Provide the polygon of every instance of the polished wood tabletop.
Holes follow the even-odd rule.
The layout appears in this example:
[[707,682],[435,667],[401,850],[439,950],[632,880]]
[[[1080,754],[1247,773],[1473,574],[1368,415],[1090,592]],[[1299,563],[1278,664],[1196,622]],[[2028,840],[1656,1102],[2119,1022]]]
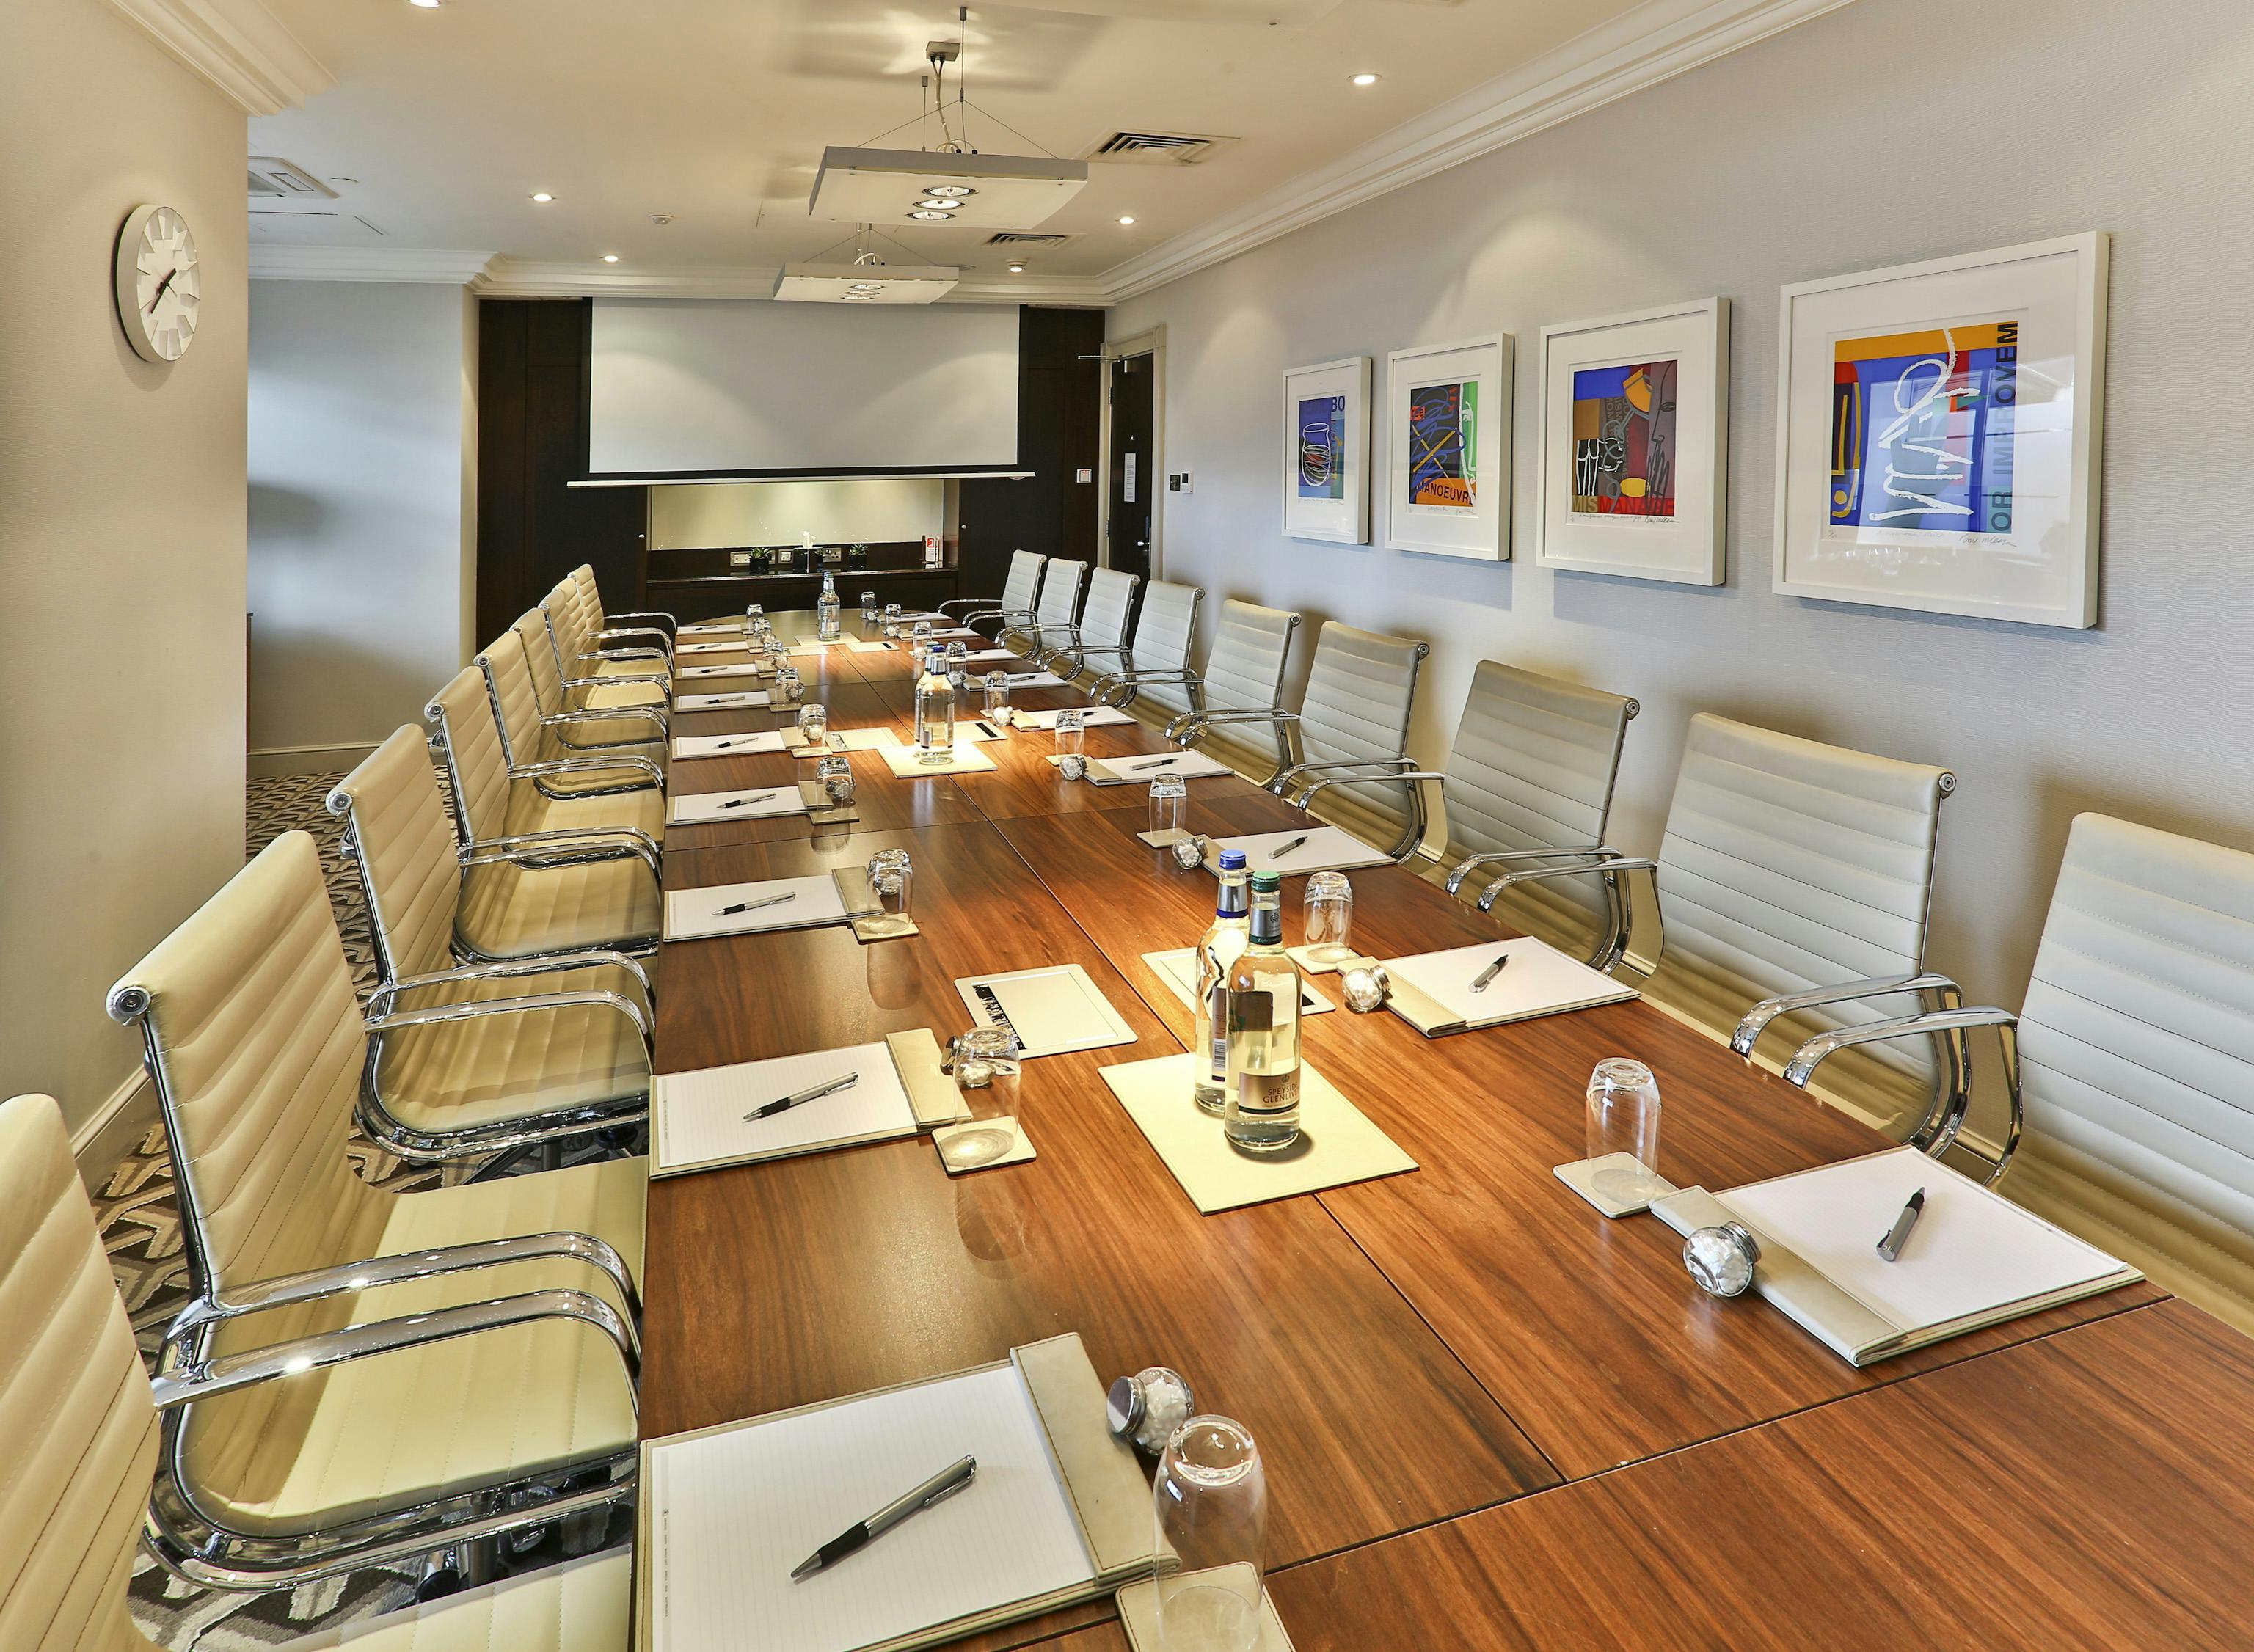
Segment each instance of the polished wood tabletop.
[[[1102,1066],[1180,1052],[1191,1012],[1141,955],[1193,944],[1209,920],[1214,880],[1143,844],[1146,788],[1064,780],[1046,733],[982,743],[995,773],[898,778],[875,753],[854,753],[858,822],[818,828],[802,817],[668,829],[668,890],[805,874],[909,850],[917,935],[865,946],[840,927],[668,944],[659,962],[658,1068],[669,1072],[846,1045],[919,1026],[945,1038],[973,1024],[953,983],[969,973],[1077,962],[1136,1033],[1132,1045],[1040,1059],[969,1098],[978,1116],[1015,1115],[1039,1153],[1032,1162],[949,1180],[927,1141],[904,1140],[656,1181],[648,1208],[642,1427],[656,1436],[955,1370],[1060,1331],[1078,1331],[1103,1376],[1163,1362],[1185,1371],[1204,1405],[1244,1420],[1269,1462],[1275,1598],[1299,1647],[1872,1644],[1871,1626],[1932,1625],[1938,1606],[1978,1592],[1988,1620],[2060,1623],[2025,1557],[2061,1543],[2046,1487],[2071,1470],[2026,1399],[2054,1390],[2089,1413],[2058,1438],[2137,1406],[2134,1370],[2174,1361],[2254,1389],[2244,1344],[2148,1284],[2132,1287],[1855,1370],[1760,1301],[1714,1302],[1688,1281],[1676,1238],[1656,1221],[1607,1222],[1561,1186],[1550,1168],[1582,1155],[1583,1084],[1597,1060],[1634,1054],[1662,1080],[1662,1168],[1674,1181],[1719,1188],[1874,1150],[1883,1139],[1640,1001],[1429,1040],[1389,1012],[1306,1018],[1305,1057],[1418,1161],[1415,1172],[1201,1217],[1098,1076]],[[1513,934],[1408,869],[1354,872],[1356,946],[1393,957]],[[914,663],[907,652],[830,649],[805,681],[837,726],[909,728]],[[1279,829],[1306,818],[1239,777],[1191,781],[1191,829],[1215,836]],[[2181,1453],[2161,1432],[2243,1427],[2244,1403],[2181,1372],[2173,1422],[2123,1417],[2122,1452]],[[788,753],[676,761],[674,794],[792,782],[813,766]],[[782,726],[788,708],[676,715],[679,736]],[[1055,1615],[969,1644],[1018,1646],[1110,1614],[1102,1607]],[[1088,730],[1092,756],[1172,749],[1137,724]],[[1013,692],[1020,707],[1086,704],[1069,688]],[[1078,1652],[1124,1644],[1106,1627],[1060,1642]],[[2245,1532],[2245,1475],[2231,1472],[2230,1515]],[[1933,1574],[1977,1558],[1983,1576],[1942,1586]],[[2128,1521],[2148,1494],[2142,1486],[2097,1526]],[[2219,1498],[2220,1460],[2194,1482]]]

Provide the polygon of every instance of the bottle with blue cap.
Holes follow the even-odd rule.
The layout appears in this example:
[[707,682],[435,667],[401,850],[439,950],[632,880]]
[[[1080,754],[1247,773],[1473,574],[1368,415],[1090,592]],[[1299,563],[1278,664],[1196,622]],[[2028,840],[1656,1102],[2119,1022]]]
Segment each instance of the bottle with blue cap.
[[936,765],[948,762],[953,757],[956,712],[954,691],[945,669],[942,648],[934,644],[928,648],[923,668],[914,692],[914,745],[918,764]]
[[1217,1117],[1224,1114],[1226,1101],[1227,1024],[1225,994],[1229,968],[1250,945],[1250,897],[1246,856],[1243,850],[1231,849],[1220,851],[1216,917],[1197,948],[1196,1038],[1192,1048],[1200,1059],[1193,1092],[1197,1106]]

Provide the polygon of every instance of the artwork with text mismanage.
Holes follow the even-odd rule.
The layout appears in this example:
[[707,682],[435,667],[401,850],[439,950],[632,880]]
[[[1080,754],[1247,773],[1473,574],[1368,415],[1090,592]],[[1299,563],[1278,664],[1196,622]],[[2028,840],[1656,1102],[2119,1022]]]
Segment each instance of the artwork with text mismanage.
[[1829,527],[1833,529],[1875,529],[1884,533],[2009,534],[2012,528],[2014,451],[2020,321],[2009,318],[1835,341]]
[[1474,379],[1412,388],[1410,393],[1409,429],[1410,459],[1407,503],[1412,507],[1460,512],[1475,509],[1477,495],[1476,453],[1478,382]]

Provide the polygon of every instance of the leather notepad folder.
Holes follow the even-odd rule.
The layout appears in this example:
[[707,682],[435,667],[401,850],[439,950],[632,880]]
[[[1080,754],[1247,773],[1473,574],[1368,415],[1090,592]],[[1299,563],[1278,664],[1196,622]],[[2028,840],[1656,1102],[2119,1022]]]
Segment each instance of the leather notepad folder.
[[[755,1642],[764,1652],[912,1652],[1109,1593],[1155,1567],[1150,1488],[1130,1448],[1109,1432],[1103,1387],[1076,1333],[1015,1348],[1004,1362],[642,1444],[637,1530],[635,1644],[648,1652],[696,1652]],[[790,1581],[790,1569],[822,1544],[949,1460],[976,1455],[980,1471],[966,1488],[802,1582]]]
[[[1679,1234],[1735,1221],[1753,1232],[1761,1249],[1754,1270],[1754,1291],[1839,1356],[1858,1367],[2137,1281],[2142,1272],[1906,1145],[1715,1194],[1694,1186],[1652,1201],[1649,1209]],[[1891,1264],[1876,1250],[1913,1191],[1926,1193],[1923,1214]]]
[[[1390,983],[1388,1007],[1428,1038],[1498,1026],[1638,998],[1635,988],[1601,973],[1530,936],[1383,961]],[[1510,960],[1475,993],[1471,984],[1501,956]]]

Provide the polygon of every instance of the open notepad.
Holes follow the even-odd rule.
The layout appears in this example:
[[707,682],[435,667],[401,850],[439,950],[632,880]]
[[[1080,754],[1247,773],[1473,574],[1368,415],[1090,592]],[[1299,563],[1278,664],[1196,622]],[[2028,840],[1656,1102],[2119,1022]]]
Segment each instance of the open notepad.
[[[919,1123],[887,1042],[654,1076],[652,1094],[653,1135],[650,1174],[655,1177],[914,1135]],[[744,1115],[772,1102],[849,1074],[858,1075],[854,1086],[761,1119],[746,1120]]]
[[1189,780],[1233,774],[1230,766],[1208,754],[1194,751],[1168,753],[1153,753],[1088,760],[1087,773],[1088,782],[1099,787],[1133,784],[1147,785],[1162,775],[1172,775]]
[[672,795],[668,801],[667,824],[670,825],[712,822],[807,814],[809,805],[795,783],[722,792]]
[[[1142,961],[1158,973],[1186,1006],[1196,1007],[1197,948],[1194,947],[1141,954]],[[1302,980],[1301,1014],[1307,1015],[1335,1011],[1336,1006]]]
[[676,760],[741,756],[779,752],[786,748],[780,732],[772,732],[676,738],[671,752]]
[[[665,893],[662,939],[675,942],[844,923],[850,915],[833,874],[826,872],[808,876],[670,890]],[[751,908],[736,914],[726,909],[737,905]]]
[[[1480,943],[1382,962],[1393,984],[1387,1006],[1428,1037],[1494,1026],[1638,998],[1636,989],[1596,970],[1532,937]],[[1476,991],[1473,984],[1501,957],[1509,962]]]
[[[1761,1244],[1754,1285],[1760,1294],[1839,1355],[1859,1366],[2141,1279],[2141,1272],[1912,1148],[1905,1146],[1713,1194],[1695,1186],[1654,1201],[1651,1210],[1680,1233],[1735,1219],[1751,1230]],[[1894,1264],[1877,1256],[1877,1243],[1920,1187],[1927,1194],[1923,1214]]]
[[[1076,1335],[1016,1348],[1008,1362],[644,1445],[637,1570],[639,1644],[653,1652],[704,1652],[756,1646],[763,1652],[906,1652],[1096,1596],[1152,1568],[1151,1496],[1130,1449],[1108,1435],[1102,1388]],[[822,1545],[962,1456],[976,1459],[976,1475],[962,1491],[926,1508],[850,1556],[794,1584],[790,1570]]]
[[770,705],[770,694],[766,690],[680,695],[675,700],[676,710],[690,710],[765,708]]
[[1337,827],[1319,825],[1312,821],[1301,829],[1210,840],[1205,863],[1208,871],[1217,874],[1219,852],[1230,848],[1245,850],[1249,872],[1273,871],[1288,877],[1323,870],[1345,870],[1392,864],[1390,856],[1363,843]]
[[[1024,731],[1053,732],[1060,711],[1057,710],[1020,710],[1012,711],[1012,725]],[[1135,719],[1115,706],[1088,707],[1081,711],[1084,728],[1132,724]]]

